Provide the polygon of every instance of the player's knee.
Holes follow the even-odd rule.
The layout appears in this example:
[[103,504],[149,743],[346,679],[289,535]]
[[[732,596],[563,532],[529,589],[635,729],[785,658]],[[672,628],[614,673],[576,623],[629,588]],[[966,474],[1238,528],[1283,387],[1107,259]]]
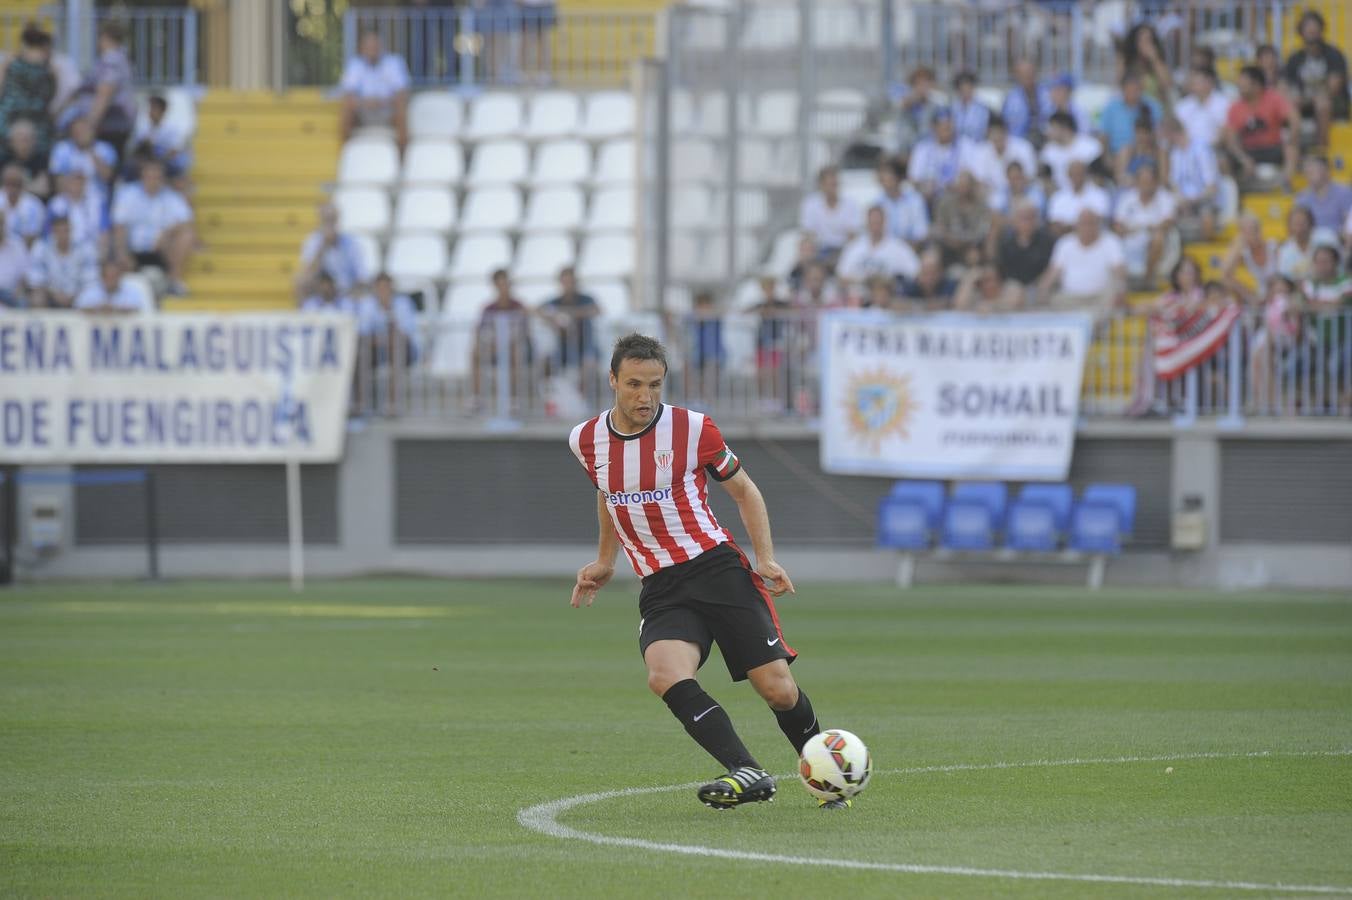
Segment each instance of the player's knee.
[[659,698],[663,697],[672,686],[686,677],[661,669],[653,669],[648,672],[648,687]]
[[757,687],[759,695],[774,709],[781,711],[792,709],[798,701],[798,689],[791,675],[785,672],[781,675],[763,680]]

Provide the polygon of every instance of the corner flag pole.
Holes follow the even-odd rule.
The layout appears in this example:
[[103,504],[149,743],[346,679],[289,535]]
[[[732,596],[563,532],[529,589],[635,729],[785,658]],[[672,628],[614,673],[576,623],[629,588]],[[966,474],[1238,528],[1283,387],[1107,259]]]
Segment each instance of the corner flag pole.
[[304,585],[302,499],[299,461],[293,457],[286,461],[286,483],[290,580],[292,591],[303,592]]

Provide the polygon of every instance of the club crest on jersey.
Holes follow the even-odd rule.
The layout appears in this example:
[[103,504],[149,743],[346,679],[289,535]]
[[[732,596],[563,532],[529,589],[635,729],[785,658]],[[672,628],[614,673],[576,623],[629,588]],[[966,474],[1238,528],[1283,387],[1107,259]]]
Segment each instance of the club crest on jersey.
[[674,450],[666,449],[668,450],[654,450],[654,458],[657,468],[663,470],[669,470],[672,464],[674,457]]

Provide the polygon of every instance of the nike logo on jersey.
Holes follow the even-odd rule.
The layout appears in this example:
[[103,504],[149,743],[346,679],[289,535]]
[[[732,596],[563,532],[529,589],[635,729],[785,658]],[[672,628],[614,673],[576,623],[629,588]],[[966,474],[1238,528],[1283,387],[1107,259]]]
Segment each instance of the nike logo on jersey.
[[775,646],[781,638],[777,637],[773,639],[766,639],[767,646]]
[[605,462],[601,463],[595,463],[594,468],[597,472],[609,466],[609,462]]
[[693,721],[698,722],[705,716],[710,712],[711,712],[715,709],[719,708],[717,704],[697,715],[693,716]]

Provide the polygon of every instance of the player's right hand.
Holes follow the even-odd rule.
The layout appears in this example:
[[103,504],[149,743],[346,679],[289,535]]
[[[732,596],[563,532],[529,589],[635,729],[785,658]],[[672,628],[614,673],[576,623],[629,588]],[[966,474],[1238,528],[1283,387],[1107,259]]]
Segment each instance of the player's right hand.
[[584,566],[577,572],[577,579],[572,593],[570,605],[574,608],[580,607],[585,600],[585,606],[591,606],[594,600],[596,592],[610,580],[614,573],[614,566],[595,561]]

